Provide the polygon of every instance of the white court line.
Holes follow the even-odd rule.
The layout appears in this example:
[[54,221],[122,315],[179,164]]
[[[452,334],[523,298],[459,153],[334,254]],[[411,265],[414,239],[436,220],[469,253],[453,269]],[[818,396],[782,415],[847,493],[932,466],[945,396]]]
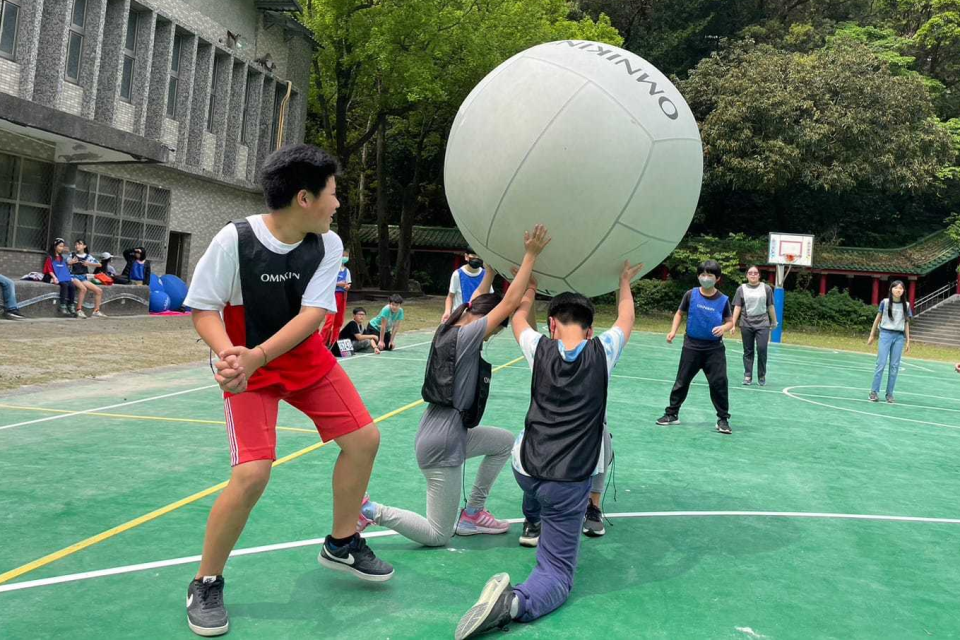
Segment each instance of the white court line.
[[[944,524],[960,524],[960,519],[883,515],[804,512],[753,511],[661,511],[657,512],[628,512],[603,514],[608,518],[660,518],[683,517],[756,517],[855,520]],[[78,573],[16,583],[0,586],[0,593],[8,592],[111,576],[200,562],[201,555],[191,556]],[[234,550],[229,557],[236,557],[311,546],[317,546],[323,543],[324,537]],[[367,539],[400,535],[394,531],[387,530],[361,534]],[[523,518],[506,519],[511,524],[523,523]]]
[[[101,412],[106,410],[138,404],[156,400],[169,398],[202,390],[217,388],[218,384],[212,384],[175,392],[141,399],[62,414],[0,426],[0,430],[63,419],[85,414]],[[395,351],[430,344],[430,341],[398,347]],[[342,363],[376,354],[363,354],[339,361]]]
[[797,389],[812,388],[826,389],[835,388],[849,388],[847,387],[838,387],[827,385],[801,385],[784,388],[782,393],[792,398],[815,405],[833,409],[868,416],[872,418],[877,418],[895,420],[911,423],[928,425],[942,427],[952,429],[960,429],[960,426],[913,419],[870,412],[844,407],[837,406],[812,400],[802,395],[796,395],[790,392]]
[[[887,404],[882,401],[874,402],[866,398],[854,398],[819,394],[803,393],[802,398],[810,398],[829,399],[850,402],[870,403],[875,404]],[[916,409],[925,409],[945,412],[960,413],[960,409],[953,409],[923,405],[904,403],[898,401],[893,404],[897,406]],[[933,398],[937,396],[927,396]]]

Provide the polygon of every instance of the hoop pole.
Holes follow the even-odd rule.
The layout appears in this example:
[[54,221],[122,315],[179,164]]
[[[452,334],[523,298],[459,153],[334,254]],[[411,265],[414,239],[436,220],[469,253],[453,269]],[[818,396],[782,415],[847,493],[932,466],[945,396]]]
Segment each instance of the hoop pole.
[[776,286],[774,292],[774,302],[775,310],[778,321],[778,327],[771,332],[771,342],[776,343],[782,343],[785,292],[783,288],[786,276],[789,272],[783,264],[778,264],[776,268],[777,277],[776,278]]

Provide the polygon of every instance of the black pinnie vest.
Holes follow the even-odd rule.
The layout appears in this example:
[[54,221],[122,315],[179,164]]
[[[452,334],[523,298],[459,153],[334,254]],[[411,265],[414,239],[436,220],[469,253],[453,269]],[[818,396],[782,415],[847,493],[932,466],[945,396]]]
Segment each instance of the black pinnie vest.
[[484,412],[488,396],[492,372],[491,365],[478,354],[479,364],[474,400],[469,407],[456,406],[454,396],[457,344],[460,327],[453,325],[440,325],[431,344],[421,395],[424,401],[433,404],[457,409],[460,413],[464,426],[469,429],[478,425]]
[[324,257],[324,243],[317,234],[308,234],[297,248],[284,255],[273,252],[260,242],[248,221],[244,219],[231,222],[238,230],[239,274],[243,301],[247,348],[253,348],[272,337],[300,312],[304,292]]
[[599,338],[591,339],[576,360],[568,363],[559,352],[557,341],[543,337],[538,344],[534,361],[530,408],[527,415],[520,455],[524,470],[532,477],[545,480],[573,482],[585,480],[591,476],[596,468],[601,450],[607,394],[608,378],[605,350]]

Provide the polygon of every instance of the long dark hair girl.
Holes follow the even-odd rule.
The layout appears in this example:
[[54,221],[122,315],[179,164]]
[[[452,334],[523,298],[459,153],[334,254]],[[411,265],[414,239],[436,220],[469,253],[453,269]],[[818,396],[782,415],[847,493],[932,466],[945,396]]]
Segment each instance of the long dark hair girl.
[[[458,324],[466,312],[478,317],[485,317],[497,307],[502,302],[502,298],[499,294],[493,293],[479,295],[471,301],[462,304],[453,311],[444,326],[452,326]],[[506,316],[499,325],[506,328],[510,316]]]
[[904,283],[900,280],[894,280],[890,286],[886,307],[889,319],[893,321],[893,305],[895,304],[893,291],[898,285],[902,291],[899,302],[903,312],[903,317],[905,322],[909,321],[908,304],[906,300]]

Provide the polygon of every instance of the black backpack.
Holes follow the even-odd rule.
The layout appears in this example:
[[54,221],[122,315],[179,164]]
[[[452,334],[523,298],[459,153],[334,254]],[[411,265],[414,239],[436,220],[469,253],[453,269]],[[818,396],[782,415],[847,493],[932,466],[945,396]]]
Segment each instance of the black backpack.
[[456,362],[456,351],[459,328],[453,325],[440,325],[431,344],[421,394],[423,400],[429,403],[458,409],[465,427],[469,429],[479,425],[487,402],[492,374],[492,366],[478,354],[479,364],[474,401],[471,406],[464,408],[456,407],[453,400]]

